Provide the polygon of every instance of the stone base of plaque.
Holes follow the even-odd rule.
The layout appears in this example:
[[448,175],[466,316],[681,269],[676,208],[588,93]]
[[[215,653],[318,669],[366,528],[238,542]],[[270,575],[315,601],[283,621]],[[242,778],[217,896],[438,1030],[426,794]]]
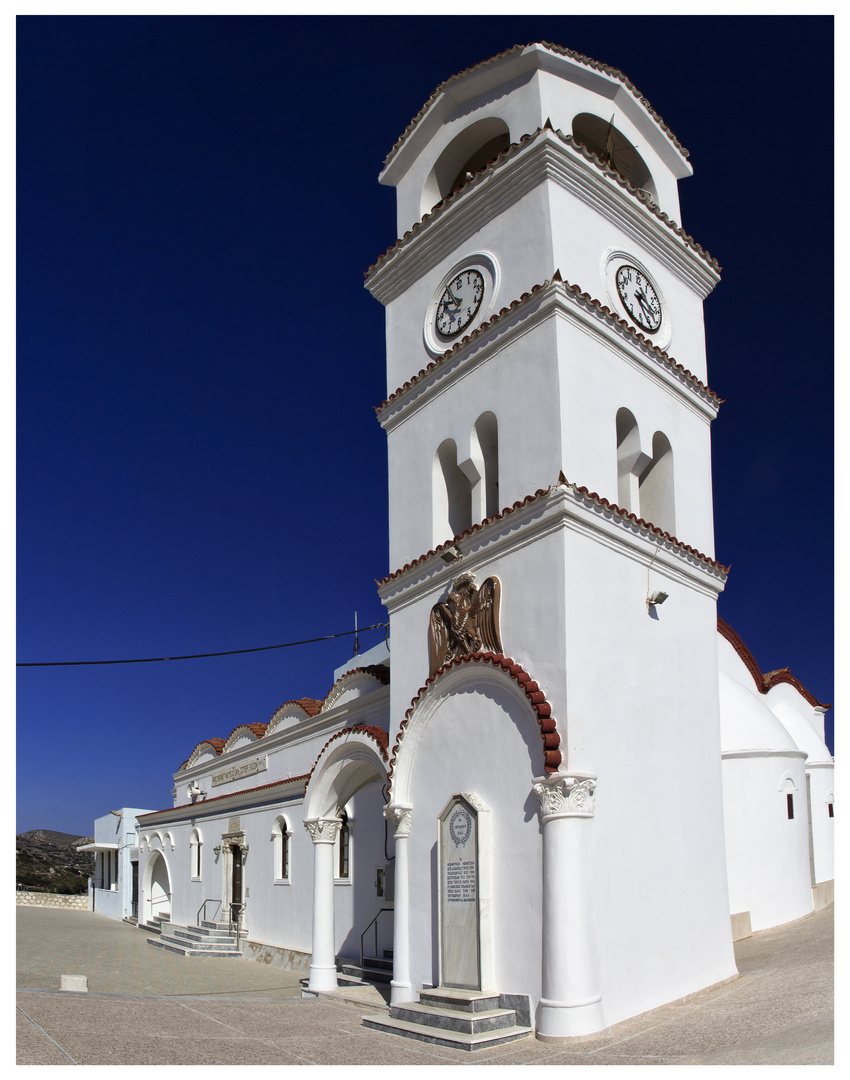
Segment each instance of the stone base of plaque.
[[472,1051],[489,1048],[524,1038],[533,1033],[531,1027],[517,1023],[517,1009],[506,1007],[506,999],[497,992],[483,992],[437,987],[421,991],[419,1001],[401,1002],[390,1005],[390,1016],[380,1014],[363,1017],[363,1024],[369,1028],[433,1044]]

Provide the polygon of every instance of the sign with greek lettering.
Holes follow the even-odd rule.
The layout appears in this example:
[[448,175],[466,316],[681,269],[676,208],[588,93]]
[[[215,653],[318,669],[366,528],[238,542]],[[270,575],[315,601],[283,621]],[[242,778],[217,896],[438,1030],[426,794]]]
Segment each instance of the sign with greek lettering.
[[460,796],[454,796],[440,817],[440,883],[441,985],[469,989],[480,989],[479,943],[478,836],[477,811]]
[[243,778],[267,770],[267,759],[265,755],[248,761],[242,764],[212,775],[211,780],[212,786],[216,786]]

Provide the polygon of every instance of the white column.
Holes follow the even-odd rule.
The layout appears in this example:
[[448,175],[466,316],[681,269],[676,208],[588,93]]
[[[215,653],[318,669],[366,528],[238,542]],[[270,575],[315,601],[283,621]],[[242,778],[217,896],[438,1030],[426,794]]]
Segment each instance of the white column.
[[393,977],[391,981],[391,1003],[408,1002],[415,999],[410,972],[409,893],[408,842],[412,819],[412,808],[403,806],[393,805],[385,807],[384,815],[394,823],[395,857],[393,961]]
[[312,992],[338,989],[335,947],[334,918],[334,843],[341,824],[339,818],[318,818],[304,821],[314,846],[313,910],[312,931],[312,952],[308,988]]
[[586,774],[558,773],[536,779],[533,785],[543,830],[543,931],[542,990],[536,1034],[543,1041],[587,1034],[603,1029],[604,1024],[599,987],[598,967],[590,911],[590,888],[584,851],[585,836],[594,814],[596,777]]

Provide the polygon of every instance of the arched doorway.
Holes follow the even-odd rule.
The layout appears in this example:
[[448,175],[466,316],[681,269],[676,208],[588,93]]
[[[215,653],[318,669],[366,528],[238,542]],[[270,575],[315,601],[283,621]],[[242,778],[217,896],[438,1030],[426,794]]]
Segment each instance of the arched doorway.
[[[320,754],[308,785],[304,824],[314,844],[312,956],[308,989],[314,992],[337,988],[336,954],[352,956],[360,953],[360,937],[382,909],[393,906],[382,892],[384,861],[394,858],[383,815],[387,752],[387,735],[381,728],[357,728],[339,732]],[[382,927],[392,941],[391,924]],[[384,912],[384,922],[393,917],[390,910]]]
[[171,911],[171,893],[170,878],[167,865],[164,856],[158,851],[153,851],[145,867],[144,880],[144,921],[149,924],[153,923],[158,917],[170,917]]

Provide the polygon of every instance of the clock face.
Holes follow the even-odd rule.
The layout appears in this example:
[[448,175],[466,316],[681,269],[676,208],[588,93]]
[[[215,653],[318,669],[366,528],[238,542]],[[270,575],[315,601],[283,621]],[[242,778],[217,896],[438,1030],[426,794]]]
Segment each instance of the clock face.
[[637,325],[651,333],[659,329],[662,319],[662,311],[660,301],[654,286],[643,272],[631,265],[622,265],[616,271],[616,285],[619,296],[627,312]]
[[484,277],[479,271],[471,268],[463,270],[453,278],[445,288],[437,306],[435,322],[436,329],[443,338],[454,337],[470,324],[480,308],[484,295]]

